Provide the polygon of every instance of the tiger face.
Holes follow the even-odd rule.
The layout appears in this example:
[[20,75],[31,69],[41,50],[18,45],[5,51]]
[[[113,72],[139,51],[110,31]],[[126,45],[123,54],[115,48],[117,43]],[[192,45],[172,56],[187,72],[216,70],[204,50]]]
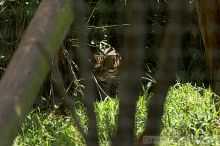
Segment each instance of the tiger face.
[[108,48],[106,48],[96,54],[93,55],[94,65],[94,72],[93,72],[99,84],[102,89],[107,95],[112,96],[112,97],[116,95],[117,89],[119,85],[120,77],[120,73],[119,69],[122,61],[120,54],[112,47],[109,44]]
[[95,54],[94,57],[94,68],[98,70],[102,70],[104,65],[105,57],[105,56],[100,54],[100,55]]

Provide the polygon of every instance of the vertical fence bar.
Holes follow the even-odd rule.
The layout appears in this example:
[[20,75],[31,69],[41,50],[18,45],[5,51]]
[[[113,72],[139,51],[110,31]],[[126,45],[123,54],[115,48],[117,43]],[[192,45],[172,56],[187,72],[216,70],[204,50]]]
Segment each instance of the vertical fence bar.
[[139,145],[154,145],[159,141],[154,141],[154,137],[157,140],[160,133],[162,121],[161,120],[164,110],[164,105],[166,98],[167,92],[169,88],[174,82],[176,77],[178,61],[181,57],[181,46],[182,36],[184,32],[183,27],[187,19],[188,10],[189,6],[187,5],[187,1],[183,0],[172,0],[169,7],[170,18],[170,22],[167,26],[164,40],[160,49],[159,68],[156,78],[157,82],[156,87],[154,91],[155,95],[151,99],[149,103],[148,111],[147,122],[146,128],[139,140]]
[[130,146],[134,145],[134,131],[135,119],[136,103],[138,99],[141,86],[141,80],[140,82],[142,71],[142,66],[144,54],[144,49],[145,27],[144,18],[147,6],[145,1],[141,0],[134,0],[129,2],[128,10],[128,20],[131,26],[126,30],[125,37],[124,51],[123,66],[122,74],[123,74],[121,85],[120,94],[119,99],[120,97],[119,110],[118,125],[115,138],[112,145],[117,146],[121,145],[124,146]]
[[89,62],[90,54],[91,56],[90,50],[86,45],[87,41],[85,32],[86,28],[84,19],[85,9],[82,0],[75,0],[74,3],[74,11],[76,19],[75,23],[76,29],[76,34],[79,40],[79,46],[77,49],[77,53],[79,57],[81,78],[83,79],[83,84],[85,87],[85,99],[85,103],[87,115],[89,120],[88,121],[88,134],[86,139],[87,141],[86,143],[91,146],[97,146],[99,145],[97,127],[97,122],[94,110],[94,105],[95,97],[94,88],[95,86],[91,76],[91,63]]

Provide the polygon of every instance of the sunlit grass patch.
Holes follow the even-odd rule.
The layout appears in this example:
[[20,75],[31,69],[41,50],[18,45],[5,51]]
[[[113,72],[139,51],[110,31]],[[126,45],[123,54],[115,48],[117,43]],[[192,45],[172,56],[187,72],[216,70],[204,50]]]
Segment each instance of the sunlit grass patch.
[[[214,103],[214,99],[220,98],[207,89],[200,87],[194,86],[189,83],[183,84],[177,83],[171,87],[167,95],[167,100],[165,106],[165,113],[163,117],[162,134],[161,132],[162,140],[159,145],[197,145],[204,144],[204,140],[208,139],[212,140],[207,144],[219,145],[219,138],[218,136],[220,132],[219,116],[219,112],[216,108],[216,103]],[[24,123],[22,129],[16,139],[14,145],[85,145],[84,141],[71,118],[56,115],[54,111],[50,112],[42,112],[36,111],[29,114]],[[110,145],[110,137],[114,136],[116,130],[118,109],[119,105],[118,98],[108,98],[104,101],[98,102],[94,104],[97,121],[99,139],[101,145]],[[146,122],[148,101],[151,97],[140,96],[137,105],[135,121],[135,139],[139,136],[144,129]],[[77,103],[76,105],[76,112],[79,118],[80,123],[85,131],[89,130],[87,127],[88,119],[83,104]]]
[[[172,143],[178,144],[183,143],[188,144],[186,143],[197,144],[202,144],[201,138],[214,137],[220,133],[219,125],[218,120],[219,120],[218,116],[219,112],[216,108],[214,101],[214,99],[219,98],[219,97],[212,93],[210,89],[205,89],[201,87],[194,86],[189,83],[183,84],[178,83],[169,89],[169,93],[168,91],[167,99],[165,107],[165,114],[163,118],[164,127],[161,135],[167,137],[166,141]],[[211,143],[214,144],[216,143]]]

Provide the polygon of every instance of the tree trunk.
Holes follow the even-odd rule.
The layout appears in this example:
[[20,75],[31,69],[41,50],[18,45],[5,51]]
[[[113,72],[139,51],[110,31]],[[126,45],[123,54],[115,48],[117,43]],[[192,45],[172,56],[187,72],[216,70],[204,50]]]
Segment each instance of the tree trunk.
[[14,139],[24,120],[30,109],[35,97],[49,70],[52,61],[58,51],[59,47],[68,31],[73,19],[73,9],[72,0],[43,0],[40,5],[36,13],[27,30],[20,43],[18,48],[13,57],[0,83],[0,145],[5,146],[12,145]]
[[220,95],[220,44],[219,46],[220,38],[220,1],[216,0],[206,1],[208,0],[196,0],[196,4],[197,16],[201,33],[203,42],[204,44],[206,56],[208,62],[209,68],[209,78],[211,85],[213,88],[214,92]]

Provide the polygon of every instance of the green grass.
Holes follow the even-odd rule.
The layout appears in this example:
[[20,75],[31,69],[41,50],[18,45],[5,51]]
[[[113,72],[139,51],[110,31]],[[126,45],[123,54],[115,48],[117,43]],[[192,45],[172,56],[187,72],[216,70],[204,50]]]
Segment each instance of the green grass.
[[[215,139],[220,132],[219,113],[216,109],[216,106],[213,101],[217,96],[212,93],[209,89],[193,86],[189,83],[183,84],[178,83],[171,87],[168,93],[165,108],[165,114],[163,117],[162,139],[159,145],[202,145],[206,144],[211,145],[219,145],[218,139]],[[20,145],[24,146],[26,145],[30,146],[43,145],[62,145],[66,146],[71,145],[85,145],[83,139],[71,119],[56,115],[54,111],[50,112],[42,112],[36,111],[30,113],[26,119],[20,132],[15,141],[14,146]],[[116,117],[118,110],[118,100],[109,98],[104,101],[95,103],[95,110],[98,122],[99,136],[101,145],[110,145],[110,136],[114,135],[116,128]],[[146,119],[147,105],[148,98],[140,96],[137,106],[136,123],[135,130],[136,134],[136,138],[140,135],[144,128]],[[84,129],[87,130],[87,118],[85,115],[85,110],[81,104],[77,104],[77,113]],[[207,138],[212,141],[207,142]]]
[[193,86],[188,83],[182,85],[178,82],[175,86],[171,87],[167,97],[167,102],[165,108],[166,113],[163,118],[164,123],[164,127],[162,133],[162,135],[166,137],[166,141],[170,144],[184,144],[200,145],[205,143],[207,138],[214,141],[209,143],[209,145],[213,144],[218,146],[220,144],[218,140],[214,140],[215,136],[219,135],[220,130],[219,115],[219,111],[216,110],[216,105],[213,100],[219,97],[212,93],[210,90],[199,87]]

